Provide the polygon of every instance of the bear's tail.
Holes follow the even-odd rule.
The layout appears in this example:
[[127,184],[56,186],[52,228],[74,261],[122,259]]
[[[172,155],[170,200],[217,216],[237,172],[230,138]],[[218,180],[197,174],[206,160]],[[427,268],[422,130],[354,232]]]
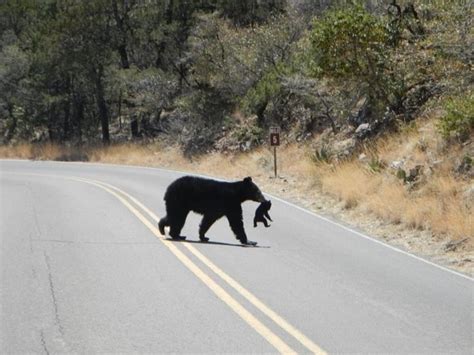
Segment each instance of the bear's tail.
[[158,227],[160,232],[164,237],[165,233],[165,227],[168,226],[169,226],[168,221],[168,219],[166,215],[165,217],[161,218],[159,222],[158,223]]

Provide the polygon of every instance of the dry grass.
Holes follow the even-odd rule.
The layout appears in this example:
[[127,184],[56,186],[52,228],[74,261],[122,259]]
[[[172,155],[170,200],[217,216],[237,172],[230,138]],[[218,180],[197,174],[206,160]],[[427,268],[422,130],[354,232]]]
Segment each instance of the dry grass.
[[453,239],[470,238],[472,244],[474,236],[474,225],[472,217],[472,205],[466,205],[461,196],[465,184],[449,176],[436,176],[427,182],[423,188],[414,192],[409,192],[405,186],[392,175],[372,174],[355,162],[341,164],[335,169],[327,169],[322,174],[321,179],[323,186],[323,191],[327,192],[344,202],[346,208],[358,207],[386,221],[396,224],[402,224],[409,228],[424,230],[428,229],[438,235],[447,235]]
[[13,146],[0,146],[0,157],[10,159],[16,158],[17,159],[31,159],[33,156],[33,145],[29,144],[24,143]]
[[5,158],[27,159],[36,160],[51,160],[74,161],[79,161],[88,160],[88,148],[87,150],[50,143],[35,144],[22,143],[12,146],[0,146],[0,157]]
[[[376,156],[387,168],[380,173],[370,173],[366,164],[356,161],[342,163],[335,168],[322,170],[321,179],[324,190],[344,202],[346,208],[358,207],[386,221],[396,224],[402,224],[408,228],[432,231],[434,235],[447,236],[453,240],[468,238],[472,247],[474,243],[474,222],[472,217],[473,201],[466,201],[461,195],[473,182],[453,177],[453,164],[462,154],[459,146],[447,146],[436,132],[434,119],[420,120],[419,126],[392,136],[379,140],[376,145],[367,150],[367,155]],[[388,166],[394,161],[401,161],[406,170],[419,165],[427,167],[420,181],[411,188],[395,177],[395,171]]]

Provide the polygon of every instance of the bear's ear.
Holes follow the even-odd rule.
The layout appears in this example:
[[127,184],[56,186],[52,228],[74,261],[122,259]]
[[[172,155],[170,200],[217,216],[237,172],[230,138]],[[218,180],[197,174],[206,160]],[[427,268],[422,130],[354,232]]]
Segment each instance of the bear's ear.
[[250,177],[246,177],[246,179],[245,177],[243,181],[247,183],[248,183],[252,182],[252,178]]

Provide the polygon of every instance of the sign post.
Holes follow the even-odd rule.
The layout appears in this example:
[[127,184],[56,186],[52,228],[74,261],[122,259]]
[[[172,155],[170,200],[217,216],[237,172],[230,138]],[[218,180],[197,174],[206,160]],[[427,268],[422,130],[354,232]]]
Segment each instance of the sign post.
[[276,149],[280,144],[280,128],[278,127],[271,127],[270,130],[270,145],[273,146],[274,150],[274,175],[276,179],[277,177],[277,156]]

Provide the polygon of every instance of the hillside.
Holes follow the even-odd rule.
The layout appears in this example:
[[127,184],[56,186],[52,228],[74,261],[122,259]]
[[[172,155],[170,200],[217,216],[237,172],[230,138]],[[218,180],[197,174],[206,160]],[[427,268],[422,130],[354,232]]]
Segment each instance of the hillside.
[[[474,9],[470,2],[372,0],[363,2],[294,0],[196,1],[172,0],[160,2],[97,0],[85,3],[6,1],[0,5],[0,157],[92,161],[171,167],[230,178],[253,175],[264,189],[318,212],[341,219],[391,243],[469,273],[474,263],[474,191],[472,159],[474,155],[473,28]],[[279,149],[280,179],[272,178],[272,153],[268,146],[269,128],[281,127],[282,145]]]

